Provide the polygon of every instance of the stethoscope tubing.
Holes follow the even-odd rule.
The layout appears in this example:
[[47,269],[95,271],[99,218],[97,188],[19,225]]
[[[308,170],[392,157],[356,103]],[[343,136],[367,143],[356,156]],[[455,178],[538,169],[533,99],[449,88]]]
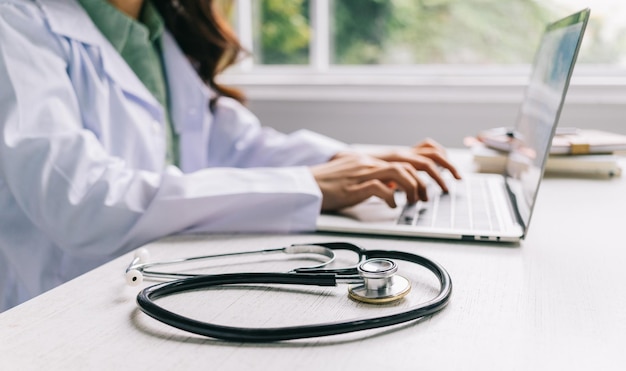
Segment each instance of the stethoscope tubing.
[[[329,271],[324,268],[335,260],[335,256],[334,251],[339,250],[351,251],[359,256],[359,263],[365,259],[366,250],[350,243],[340,242],[327,242],[325,243],[301,244],[295,244],[282,248],[247,251],[208,255],[198,256],[158,262],[142,262],[146,257],[141,258],[141,254],[136,255],[131,263],[126,270],[127,274],[136,272],[137,276],[131,274],[131,281],[129,284],[134,285],[140,283],[144,277],[159,279],[169,279],[173,280],[189,278],[198,276],[198,274],[188,273],[180,273],[157,271],[153,270],[154,267],[173,265],[197,261],[229,257],[235,257],[249,255],[265,255],[275,253],[297,254],[308,253],[316,254],[328,258],[323,263],[308,267],[295,268],[292,272],[297,273],[325,273]],[[340,273],[344,271],[349,271],[357,273],[353,266],[348,268],[336,269],[332,273]],[[147,250],[141,249],[143,253],[147,254]]]
[[359,318],[352,320],[319,324],[272,328],[251,328],[226,326],[199,321],[171,312],[156,304],[153,300],[173,294],[217,286],[240,284],[292,284],[322,286],[336,286],[341,275],[330,273],[236,273],[198,276],[155,285],[142,290],[137,297],[137,303],[143,312],[159,321],[188,332],[219,339],[238,342],[270,342],[336,335],[394,325],[421,318],[438,312],[448,304],[452,291],[452,282],[446,270],[438,263],[418,255],[397,251],[369,250],[365,252],[367,258],[383,257],[403,260],[418,264],[428,269],[437,276],[441,287],[438,295],[429,301],[398,313],[371,318]]

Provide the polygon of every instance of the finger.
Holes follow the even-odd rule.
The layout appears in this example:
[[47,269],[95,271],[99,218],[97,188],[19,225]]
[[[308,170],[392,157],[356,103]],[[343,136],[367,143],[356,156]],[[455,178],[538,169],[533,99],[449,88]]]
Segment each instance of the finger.
[[441,188],[445,192],[449,191],[447,186],[435,162],[429,158],[424,156],[420,156],[410,163],[415,169],[425,171]]
[[[411,164],[395,162],[391,162],[375,169],[371,169],[367,174],[362,175],[361,181],[372,179],[377,179],[386,183],[389,182],[395,182],[399,187],[405,191],[407,198],[411,203],[416,202],[421,197],[426,197],[425,187],[417,175]],[[420,188],[422,189],[420,194]]]
[[446,152],[444,147],[436,141],[431,138],[427,138],[413,147],[417,148],[415,149],[426,148],[431,148],[435,149],[444,153]]
[[[419,200],[428,201],[427,186],[423,180],[416,175],[418,182],[418,196]],[[408,198],[407,197],[407,202],[412,203]]]
[[[399,183],[400,188],[404,191],[407,197],[407,202],[414,203],[419,200],[428,201],[427,187],[423,180],[418,175],[413,165],[407,162],[394,162],[389,170],[393,170],[397,171],[397,176],[405,177],[409,182]],[[394,176],[393,171],[389,176]]]
[[437,151],[428,152],[422,153],[422,155],[432,160],[438,165],[446,169],[457,179],[461,179],[461,175],[451,162],[441,153]]
[[397,206],[395,202],[394,191],[387,187],[384,183],[377,179],[372,179],[364,182],[351,185],[348,189],[354,198],[355,204],[363,201],[372,196],[378,197],[387,203],[391,208],[395,208]]
[[406,169],[406,171],[410,173],[415,179],[417,184],[417,199],[410,198],[407,193],[407,203],[413,203],[419,200],[428,201],[427,186],[425,182],[419,177],[412,164],[408,163],[401,163]]

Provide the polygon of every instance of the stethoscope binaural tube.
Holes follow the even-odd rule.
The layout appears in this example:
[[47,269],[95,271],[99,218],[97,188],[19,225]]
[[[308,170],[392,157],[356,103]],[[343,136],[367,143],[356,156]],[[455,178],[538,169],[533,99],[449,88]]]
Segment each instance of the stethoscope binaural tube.
[[239,342],[269,342],[335,335],[394,325],[421,318],[436,313],[446,306],[451,296],[452,284],[449,274],[440,264],[421,256],[398,251],[373,250],[369,251],[364,250],[367,259],[395,259],[407,261],[427,268],[438,278],[440,289],[436,297],[428,301],[399,312],[374,318],[362,318],[340,322],[333,322],[320,324],[271,328],[248,328],[219,325],[192,319],[167,310],[155,303],[157,299],[174,294],[217,286],[240,284],[280,284],[295,285],[336,286],[340,280],[353,280],[353,270],[345,270],[341,273],[238,273],[198,276],[155,285],[142,290],[137,297],[137,302],[141,310],[157,320],[185,331],[213,338]]
[[358,255],[360,260],[362,256],[362,250],[356,246],[351,244],[339,242],[329,242],[331,243],[309,244],[295,244],[285,247],[279,248],[237,252],[198,256],[158,262],[148,262],[149,253],[145,248],[141,248],[136,251],[132,261],[129,265],[126,270],[125,276],[127,284],[131,286],[136,286],[143,282],[144,277],[163,279],[180,279],[198,276],[197,274],[166,272],[151,270],[152,267],[174,265],[185,263],[219,258],[245,256],[246,255],[264,255],[278,253],[282,253],[291,255],[304,254],[312,254],[327,258],[319,264],[310,267],[298,268],[296,271],[300,272],[311,271],[322,269],[335,260],[335,255],[333,250],[348,250],[352,251]]

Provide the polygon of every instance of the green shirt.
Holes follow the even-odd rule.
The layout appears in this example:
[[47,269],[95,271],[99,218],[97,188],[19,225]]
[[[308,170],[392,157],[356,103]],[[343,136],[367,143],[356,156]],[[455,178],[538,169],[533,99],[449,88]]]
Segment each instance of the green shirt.
[[164,24],[160,15],[149,0],[145,2],[138,20],[133,19],[120,11],[106,0],[78,0],[81,4],[97,27],[119,53],[141,81],[163,107],[166,120],[167,158],[168,163],[178,164],[178,140],[172,127],[169,115],[168,94],[161,52],[161,46]]

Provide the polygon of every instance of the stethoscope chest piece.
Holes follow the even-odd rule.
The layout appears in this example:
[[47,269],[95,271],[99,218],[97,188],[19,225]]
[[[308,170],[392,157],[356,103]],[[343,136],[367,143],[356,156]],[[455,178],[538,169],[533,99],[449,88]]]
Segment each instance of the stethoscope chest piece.
[[396,275],[398,268],[396,263],[392,260],[381,258],[369,259],[359,264],[358,269],[360,275],[363,279],[363,283],[349,287],[349,296],[353,299],[362,302],[373,304],[380,304],[392,302],[400,299],[406,296],[410,291],[411,285],[409,280],[401,276]]

